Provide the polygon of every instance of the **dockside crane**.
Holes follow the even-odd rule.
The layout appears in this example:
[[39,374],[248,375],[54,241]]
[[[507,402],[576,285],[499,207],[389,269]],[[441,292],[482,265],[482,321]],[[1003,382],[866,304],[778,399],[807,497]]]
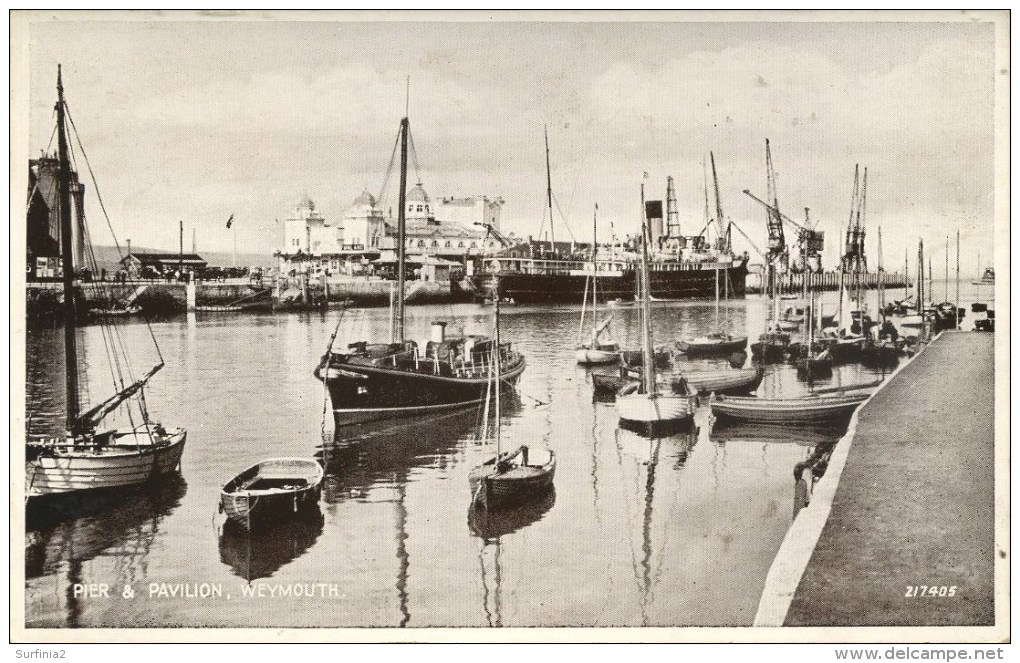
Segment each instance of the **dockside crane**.
[[785,271],[789,266],[789,250],[787,246],[783,226],[784,221],[797,231],[797,244],[801,259],[801,267],[803,271],[821,271],[821,253],[824,248],[824,232],[816,230],[809,217],[809,208],[805,208],[805,220],[803,224],[794,220],[780,211],[776,188],[776,179],[772,162],[769,142],[766,138],[766,162],[767,170],[768,202],[759,198],[746,189],[743,192],[767,209],[768,249],[766,261],[770,270],[777,271]]
[[867,180],[867,168],[864,169],[863,180],[859,178],[859,165],[855,165],[855,173],[849,220],[846,230],[845,249],[840,261],[841,271],[845,273],[855,273],[859,274],[867,272],[867,262],[864,243],[865,237]]

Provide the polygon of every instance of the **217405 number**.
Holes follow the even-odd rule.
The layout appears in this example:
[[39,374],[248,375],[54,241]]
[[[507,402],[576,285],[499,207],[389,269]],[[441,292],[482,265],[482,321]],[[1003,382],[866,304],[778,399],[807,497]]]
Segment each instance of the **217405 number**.
[[907,586],[905,596],[907,598],[929,598],[952,597],[956,595],[957,591],[957,586],[952,586],[938,585],[934,586],[918,585]]

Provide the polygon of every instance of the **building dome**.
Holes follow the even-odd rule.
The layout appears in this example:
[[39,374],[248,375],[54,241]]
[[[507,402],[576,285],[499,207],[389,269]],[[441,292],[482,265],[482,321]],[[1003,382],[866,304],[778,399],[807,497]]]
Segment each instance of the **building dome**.
[[427,194],[423,188],[420,182],[407,193],[406,199],[408,202],[423,203],[428,203],[430,200]]
[[365,190],[354,200],[353,205],[358,206],[364,206],[375,207],[376,201],[374,197],[366,190]]

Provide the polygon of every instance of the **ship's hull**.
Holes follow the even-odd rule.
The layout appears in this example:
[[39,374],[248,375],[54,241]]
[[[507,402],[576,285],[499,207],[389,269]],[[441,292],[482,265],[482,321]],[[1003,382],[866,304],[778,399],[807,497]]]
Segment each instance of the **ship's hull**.
[[182,431],[170,436],[168,443],[149,447],[129,448],[101,448],[97,450],[84,449],[41,454],[26,463],[27,482],[26,495],[30,498],[64,495],[88,491],[106,490],[141,484],[160,479],[178,470],[186,441],[186,433]]
[[[557,273],[523,273],[502,270],[499,276],[500,296],[525,304],[581,303],[585,297],[588,275],[578,270],[564,270]],[[651,297],[660,300],[674,300],[715,297],[717,270],[696,264],[662,262],[653,264],[650,269]],[[616,300],[632,300],[637,292],[637,270],[628,268],[616,276],[598,278],[597,298],[601,303]],[[744,296],[747,271],[746,262],[718,270],[720,284],[728,281],[730,296]],[[478,289],[483,289],[492,276],[484,273],[474,277]]]
[[[492,382],[484,372],[468,377],[445,376],[382,366],[332,362],[327,370],[317,369],[316,376],[324,380],[329,393],[337,425],[364,423],[398,417],[427,415],[483,402]],[[526,362],[522,357],[517,363],[505,368],[500,377],[504,385],[514,385],[525,368]]]

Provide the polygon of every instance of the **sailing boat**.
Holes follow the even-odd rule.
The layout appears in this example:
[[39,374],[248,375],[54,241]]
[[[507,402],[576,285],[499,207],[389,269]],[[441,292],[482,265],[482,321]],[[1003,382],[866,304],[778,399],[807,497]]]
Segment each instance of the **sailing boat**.
[[404,310],[406,229],[405,229],[409,120],[405,116],[400,123],[400,180],[397,249],[397,287],[394,305],[395,309],[389,344],[362,341],[349,344],[346,350],[336,351],[330,346],[314,371],[315,377],[324,381],[329,393],[337,426],[402,416],[420,415],[483,402],[489,385],[489,364],[492,357],[497,357],[500,382],[514,384],[526,367],[525,357],[508,344],[498,345],[484,336],[446,337],[444,320],[432,323],[431,338],[423,353],[414,341],[406,339]]
[[[490,383],[494,388],[496,453],[494,457],[473,469],[468,475],[473,497],[473,503],[481,508],[494,510],[540,497],[552,489],[556,465],[554,452],[550,449],[548,461],[539,465],[529,463],[529,446],[521,445],[516,450],[501,452],[501,392],[497,358],[491,357],[489,367]],[[499,299],[495,298],[494,337],[498,348],[500,338],[499,323]],[[493,293],[498,291],[498,282],[493,285]],[[486,406],[485,428],[488,423]]]
[[617,412],[622,426],[638,428],[650,434],[654,434],[654,428],[687,424],[693,421],[694,396],[687,394],[659,394],[656,382],[656,368],[653,359],[653,349],[651,323],[651,305],[648,254],[649,234],[645,212],[644,189],[643,183],[641,187],[642,230],[640,276],[642,313],[641,317],[642,331],[642,378],[640,382],[628,385],[621,390],[616,399]]
[[[141,484],[176,473],[179,469],[186,438],[185,429],[167,430],[149,419],[144,396],[144,385],[165,365],[157,347],[160,362],[136,380],[127,375],[127,358],[111,356],[110,361],[119,392],[84,411],[80,393],[79,364],[76,324],[78,317],[78,303],[75,296],[75,263],[74,232],[71,211],[71,174],[65,118],[66,108],[59,64],[57,89],[58,99],[56,106],[59,168],[56,214],[59,222],[62,269],[63,311],[66,387],[66,432],[64,438],[26,441],[26,495],[29,500]],[[124,404],[133,425],[127,429],[98,430],[104,419]],[[114,337],[114,343],[107,344],[109,354],[123,348],[123,343]],[[140,414],[140,420],[131,412],[129,398],[133,401]],[[104,333],[116,337],[116,329],[107,329],[104,321]],[[83,225],[78,230],[83,241],[87,234]],[[79,218],[84,219],[84,211],[79,209]]]
[[[594,326],[590,340],[587,344],[579,344],[575,353],[577,363],[583,365],[597,365],[615,363],[620,360],[620,349],[618,344],[611,340],[601,341],[600,336],[609,326],[612,316],[598,323],[598,295],[597,291],[598,273],[597,253],[598,249],[597,236],[597,215],[598,207],[596,203],[593,221],[593,235],[591,287],[592,297],[592,319]],[[582,305],[581,324],[583,330],[587,295]]]
[[[714,267],[715,317],[715,331],[701,337],[684,339],[676,343],[677,349],[689,356],[712,356],[725,355],[735,352],[742,351],[746,348],[748,338],[744,336],[735,336],[728,329],[724,331],[720,326],[719,320],[720,298],[720,265],[717,260]],[[714,154],[710,151],[710,156],[715,194],[717,231],[721,232],[723,220],[723,214],[716,170],[714,159]],[[729,271],[726,269],[724,286],[726,300],[729,301]]]
[[824,348],[818,351],[819,345],[815,340],[816,312],[815,294],[810,283],[812,274],[806,273],[805,278],[808,282],[807,288],[809,292],[807,325],[806,356],[797,360],[797,371],[799,377],[805,377],[809,380],[814,377],[824,377],[832,374],[833,360],[828,348]]
[[898,362],[899,349],[897,343],[898,332],[889,320],[886,313],[884,279],[885,273],[882,267],[883,254],[881,226],[878,230],[878,310],[880,317],[880,324],[877,330],[868,335],[867,340],[862,351],[862,363],[874,366],[895,366]]

